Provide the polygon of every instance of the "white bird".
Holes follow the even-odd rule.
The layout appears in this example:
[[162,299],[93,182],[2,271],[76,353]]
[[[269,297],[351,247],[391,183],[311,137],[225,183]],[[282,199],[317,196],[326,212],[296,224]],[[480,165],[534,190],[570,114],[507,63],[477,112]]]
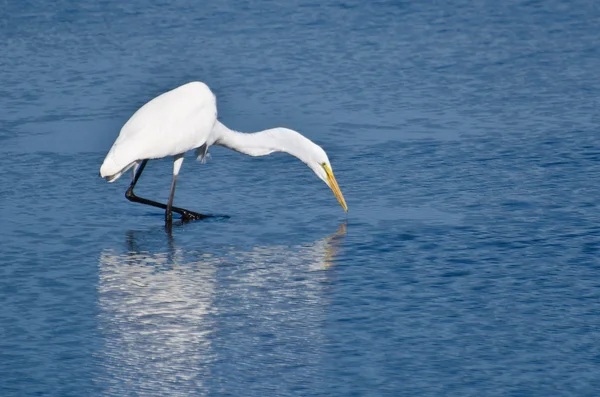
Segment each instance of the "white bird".
[[[253,133],[243,133],[231,130],[217,120],[216,98],[208,86],[201,82],[190,82],[156,97],[138,109],[122,128],[119,135],[107,155],[100,169],[100,176],[112,183],[133,166],[133,179],[126,193],[128,200],[165,209],[165,223],[172,223],[172,211],[179,213],[184,221],[206,218],[206,216],[195,212],[173,206],[174,193],[178,174],[186,152],[195,149],[196,156],[204,161],[211,145],[220,145],[251,156],[263,156],[275,152],[285,152],[300,159],[314,171],[318,177],[330,187],[341,206],[347,212],[348,208],[334,176],[328,156],[322,148],[296,131],[285,128],[275,128]],[[133,190],[148,160],[168,157],[172,155],[174,159],[173,176],[169,199],[167,205],[136,196]]]

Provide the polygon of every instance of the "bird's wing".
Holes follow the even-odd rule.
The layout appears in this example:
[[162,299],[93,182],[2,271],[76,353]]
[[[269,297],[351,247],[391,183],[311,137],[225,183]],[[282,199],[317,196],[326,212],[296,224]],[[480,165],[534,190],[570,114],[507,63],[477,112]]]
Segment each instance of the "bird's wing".
[[153,159],[177,155],[201,146],[205,143],[211,132],[217,116],[215,97],[207,86],[202,83],[190,83],[158,96],[144,105],[127,121],[105,159],[105,164],[110,165],[108,172],[116,173],[135,161],[146,159]]

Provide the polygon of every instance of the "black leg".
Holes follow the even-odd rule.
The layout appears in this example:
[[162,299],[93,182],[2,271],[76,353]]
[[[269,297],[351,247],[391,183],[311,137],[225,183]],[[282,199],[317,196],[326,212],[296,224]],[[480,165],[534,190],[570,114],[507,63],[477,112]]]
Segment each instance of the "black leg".
[[138,168],[134,178],[125,194],[126,198],[130,201],[148,205],[168,210],[170,206],[171,211],[167,211],[165,218],[165,222],[170,222],[171,212],[172,211],[181,215],[183,221],[200,220],[208,217],[208,216],[181,208],[172,206],[176,177],[175,175],[171,189],[171,194],[169,200],[169,206],[158,202],[142,198],[135,195],[133,190],[141,175],[145,167],[148,160],[143,160]]
[[176,188],[177,175],[173,175],[173,176],[168,203],[166,208],[165,217],[165,223],[171,223],[172,221],[172,206],[174,198],[175,186]]

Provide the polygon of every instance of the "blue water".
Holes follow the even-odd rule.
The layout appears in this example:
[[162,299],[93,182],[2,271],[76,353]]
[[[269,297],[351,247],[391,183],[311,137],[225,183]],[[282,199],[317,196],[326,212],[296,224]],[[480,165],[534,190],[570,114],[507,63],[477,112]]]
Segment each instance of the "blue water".
[[[595,1],[357,1],[124,2],[11,0],[2,3],[0,22],[0,396],[289,396],[597,396],[600,389],[600,112],[600,8]],[[201,212],[229,216],[174,227],[171,237],[164,229],[162,212],[124,199],[129,176],[109,185],[98,177],[99,166],[123,124],[138,107],[158,94],[192,80],[205,81],[217,95],[220,119],[231,128],[248,132],[281,125],[300,131],[326,149],[351,212],[346,216],[327,187],[302,163],[282,153],[255,159],[217,147],[205,166],[186,156],[178,184],[176,204]],[[166,201],[170,184],[171,160],[150,161],[136,193]]]

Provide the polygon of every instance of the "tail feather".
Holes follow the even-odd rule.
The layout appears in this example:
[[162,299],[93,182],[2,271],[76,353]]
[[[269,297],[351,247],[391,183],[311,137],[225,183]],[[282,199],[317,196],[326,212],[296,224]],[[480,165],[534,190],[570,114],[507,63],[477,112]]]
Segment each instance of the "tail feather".
[[113,157],[109,154],[106,158],[102,165],[100,169],[100,175],[102,178],[106,178],[107,182],[111,183],[118,179],[120,176],[137,163],[137,161],[134,161],[124,166],[120,165],[115,162]]

